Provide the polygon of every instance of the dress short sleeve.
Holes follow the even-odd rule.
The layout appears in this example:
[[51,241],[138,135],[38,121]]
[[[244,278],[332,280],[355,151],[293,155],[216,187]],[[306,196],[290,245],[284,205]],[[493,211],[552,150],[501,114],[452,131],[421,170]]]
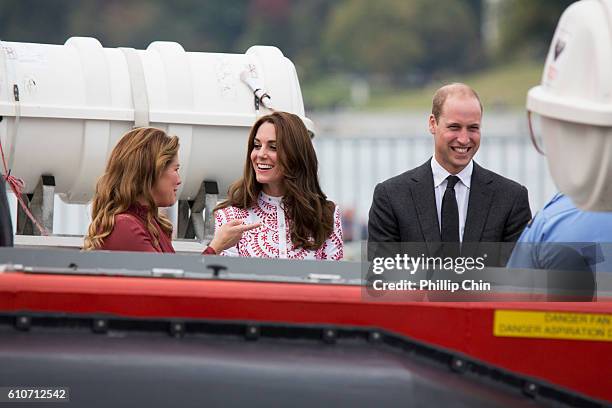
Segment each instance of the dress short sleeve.
[[330,235],[319,250],[317,250],[316,259],[323,260],[341,260],[344,255],[343,234],[341,220],[341,213],[339,207],[335,206],[334,214],[333,229]]

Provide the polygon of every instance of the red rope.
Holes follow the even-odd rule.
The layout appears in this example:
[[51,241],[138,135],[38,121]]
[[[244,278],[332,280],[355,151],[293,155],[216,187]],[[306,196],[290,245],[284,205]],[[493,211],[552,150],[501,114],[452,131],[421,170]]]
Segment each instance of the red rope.
[[1,141],[0,142],[0,153],[1,153],[4,170],[3,178],[4,178],[17,198],[23,210],[31,221],[35,224],[38,229],[43,236],[48,236],[49,234],[45,227],[40,224],[32,214],[24,201],[22,192],[25,185],[23,180],[14,176],[10,174],[10,171],[7,167],[4,153]]

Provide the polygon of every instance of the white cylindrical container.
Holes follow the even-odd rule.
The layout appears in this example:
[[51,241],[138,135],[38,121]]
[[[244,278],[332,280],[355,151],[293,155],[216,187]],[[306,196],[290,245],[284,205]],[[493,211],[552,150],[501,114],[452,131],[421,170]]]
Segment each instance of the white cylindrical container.
[[301,116],[309,129],[313,129],[312,123],[305,118],[302,96],[294,65],[275,47],[253,46],[244,54],[186,52],[180,44],[169,42],[154,42],[145,50],[118,48],[105,48],[94,38],[72,37],[64,45],[0,42],[0,137],[11,172],[25,181],[27,193],[32,192],[42,174],[54,175],[57,191],[67,203],[84,203],[91,199],[98,176],[102,174],[109,154],[120,137],[134,126],[152,126],[161,128],[180,138],[181,186],[179,199],[193,199],[203,180],[218,181],[221,194],[225,193],[229,184],[241,175],[249,128],[259,115],[270,112],[262,106],[256,112],[252,90],[239,77],[244,72],[267,91],[275,109],[291,112]]

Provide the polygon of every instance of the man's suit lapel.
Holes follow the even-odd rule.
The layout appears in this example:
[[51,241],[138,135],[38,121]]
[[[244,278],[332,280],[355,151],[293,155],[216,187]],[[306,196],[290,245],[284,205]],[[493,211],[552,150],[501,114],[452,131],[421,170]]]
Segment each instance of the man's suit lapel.
[[441,239],[436,206],[432,171],[430,161],[428,161],[418,168],[412,178],[414,183],[411,189],[412,198],[416,208],[420,226],[426,242],[439,242]]
[[475,242],[480,241],[485,223],[487,218],[493,196],[493,192],[490,186],[493,179],[487,171],[474,162],[474,166],[472,175],[467,214],[463,238],[463,242]]

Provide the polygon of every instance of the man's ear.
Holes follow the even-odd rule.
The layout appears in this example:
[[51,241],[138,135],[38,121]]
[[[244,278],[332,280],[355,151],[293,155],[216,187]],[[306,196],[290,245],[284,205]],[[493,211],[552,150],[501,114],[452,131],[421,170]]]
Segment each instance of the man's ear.
[[437,127],[437,123],[434,115],[432,114],[430,114],[429,119],[429,130],[432,135],[434,135]]

